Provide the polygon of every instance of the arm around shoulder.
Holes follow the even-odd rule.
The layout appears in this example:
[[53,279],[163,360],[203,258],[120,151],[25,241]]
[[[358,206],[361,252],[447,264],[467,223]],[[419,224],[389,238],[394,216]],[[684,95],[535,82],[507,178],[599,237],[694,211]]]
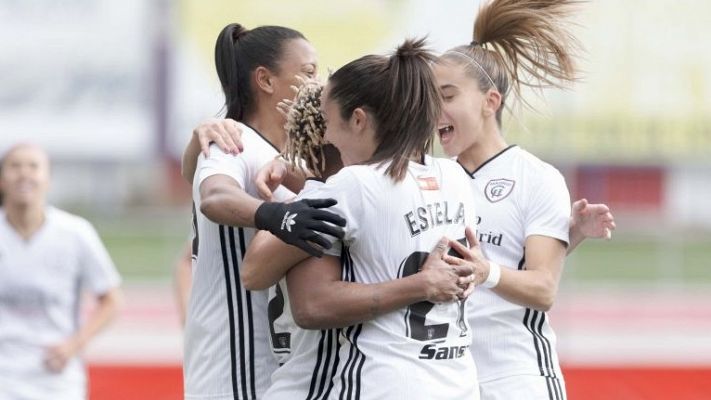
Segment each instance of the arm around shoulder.
[[208,177],[203,180],[199,187],[201,197],[200,210],[207,218],[216,223],[233,226],[252,227],[255,225],[254,220],[254,215],[262,201],[254,198],[245,192],[235,180],[227,175],[217,174]]

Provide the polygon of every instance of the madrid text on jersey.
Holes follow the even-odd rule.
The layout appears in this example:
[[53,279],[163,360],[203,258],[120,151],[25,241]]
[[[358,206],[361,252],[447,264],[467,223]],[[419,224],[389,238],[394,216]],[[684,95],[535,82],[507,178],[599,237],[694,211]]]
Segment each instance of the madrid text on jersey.
[[[465,220],[464,204],[460,202],[456,207],[450,207],[448,202],[444,201],[429,204],[419,207],[415,210],[407,213],[404,216],[412,237],[416,236],[427,230],[441,225],[464,224]],[[453,211],[457,210],[450,215],[450,210]]]
[[[503,237],[503,233],[499,233],[498,235],[494,232],[482,232],[477,228],[476,233],[479,243],[484,244],[491,244],[497,246],[502,246]],[[476,220],[476,224],[478,228],[482,220],[481,216],[477,216]]]

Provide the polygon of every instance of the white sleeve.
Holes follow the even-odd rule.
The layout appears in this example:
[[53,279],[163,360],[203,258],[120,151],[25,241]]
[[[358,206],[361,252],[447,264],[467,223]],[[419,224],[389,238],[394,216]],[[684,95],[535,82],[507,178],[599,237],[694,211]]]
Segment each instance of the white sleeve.
[[[362,199],[361,184],[352,171],[346,169],[331,177],[323,184],[303,195],[300,194],[300,198],[319,199],[333,198],[339,203],[325,210],[335,213],[346,219],[345,234],[342,242],[346,244],[351,243],[358,234],[359,229],[358,222],[362,215]],[[324,253],[328,255],[340,256],[342,243],[334,243],[333,247]],[[323,236],[332,242],[336,241],[333,237],[325,235]]]
[[211,176],[220,174],[229,176],[235,180],[243,190],[247,190],[246,186],[251,180],[248,157],[250,157],[249,153],[243,152],[238,155],[225,154],[217,145],[213,144],[210,147],[210,156],[206,159],[203,154],[199,155],[196,176],[196,182],[198,186],[207,178]]
[[85,221],[80,232],[80,246],[81,284],[83,288],[95,294],[100,295],[105,293],[110,289],[119,286],[121,279],[105,247],[96,231],[90,223]]
[[571,211],[570,198],[568,190],[563,177],[557,170],[552,170],[547,172],[538,183],[534,186],[528,202],[525,224],[525,236],[538,235],[546,236],[555,238],[569,244],[569,220]]

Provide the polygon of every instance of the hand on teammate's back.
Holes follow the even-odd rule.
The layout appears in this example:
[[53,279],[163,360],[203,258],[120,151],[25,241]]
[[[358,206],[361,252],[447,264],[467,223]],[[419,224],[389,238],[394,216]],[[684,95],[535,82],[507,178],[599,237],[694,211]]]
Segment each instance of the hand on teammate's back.
[[428,256],[423,265],[420,272],[426,279],[426,283],[428,291],[427,300],[433,303],[441,303],[452,302],[457,300],[463,298],[473,277],[471,273],[471,268],[467,265],[452,265],[444,261],[450,240],[443,236]]
[[265,202],[260,205],[255,214],[255,225],[258,229],[267,230],[286,243],[296,246],[313,256],[320,257],[325,249],[329,249],[333,246],[331,241],[323,237],[319,233],[329,235],[341,240],[345,234],[342,228],[346,225],[346,220],[339,215],[322,209],[338,204],[335,199],[304,199],[289,203]]
[[240,153],[244,150],[241,140],[242,130],[236,121],[228,118],[223,119],[211,118],[204,121],[197,127],[193,130],[193,134],[197,137],[200,144],[201,150],[205,157],[209,157],[209,148],[211,143],[215,143],[223,152],[236,155]]

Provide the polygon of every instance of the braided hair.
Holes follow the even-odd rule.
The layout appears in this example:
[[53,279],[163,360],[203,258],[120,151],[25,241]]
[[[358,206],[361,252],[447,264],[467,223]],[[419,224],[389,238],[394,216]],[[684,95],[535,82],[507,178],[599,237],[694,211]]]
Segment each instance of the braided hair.
[[324,138],[326,127],[324,117],[320,109],[321,105],[321,96],[323,89],[323,85],[317,82],[309,81],[300,86],[293,103],[288,112],[285,127],[287,138],[286,150],[281,154],[291,166],[292,170],[298,169],[302,172],[310,172],[320,178],[325,166],[325,161],[323,147],[325,143]]

